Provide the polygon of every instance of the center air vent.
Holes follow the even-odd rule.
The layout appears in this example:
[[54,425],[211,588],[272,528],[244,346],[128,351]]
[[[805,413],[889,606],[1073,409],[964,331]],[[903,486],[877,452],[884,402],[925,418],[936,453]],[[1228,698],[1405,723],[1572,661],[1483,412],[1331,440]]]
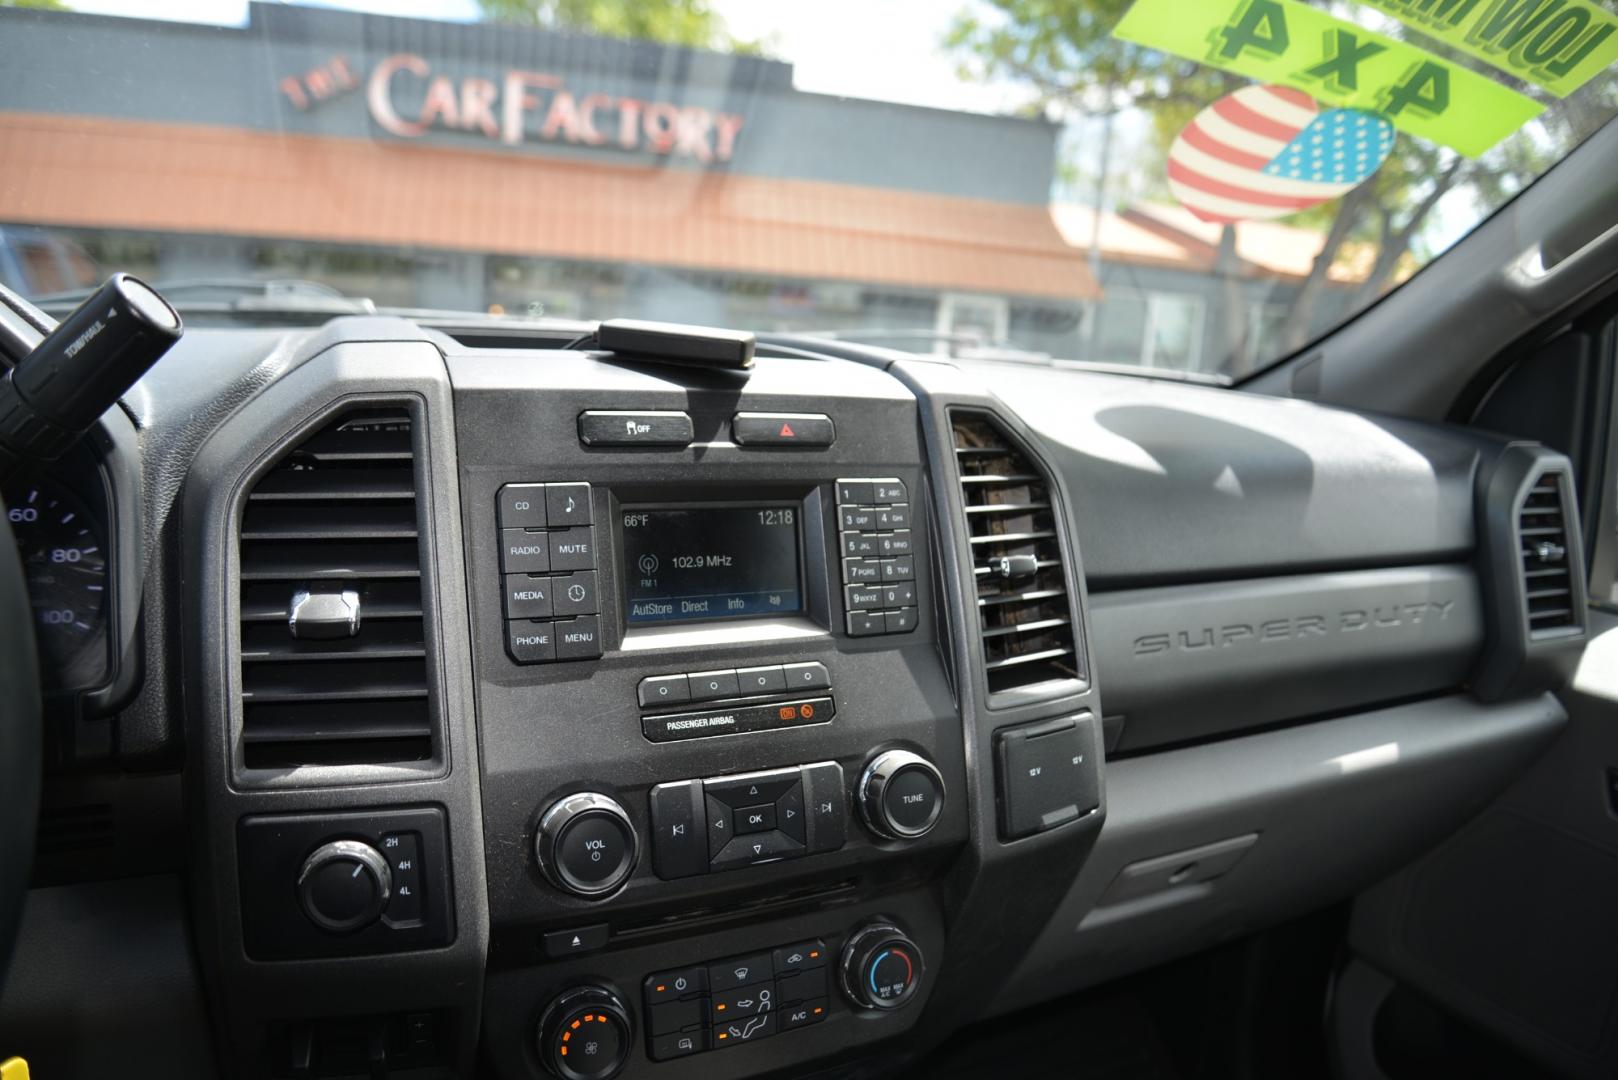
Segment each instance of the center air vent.
[[1047,477],[987,413],[952,411],[951,423],[972,558],[988,686],[992,694],[1047,681],[1082,678],[1052,497]]
[[249,769],[417,761],[432,757],[434,721],[424,628],[422,574],[416,500],[419,482],[413,450],[411,415],[403,409],[347,411],[291,450],[262,477],[249,493],[240,533],[241,680],[244,763]]
[[1518,514],[1518,535],[1526,604],[1526,618],[1530,636],[1578,628],[1574,583],[1570,567],[1570,543],[1560,473],[1550,472],[1540,476],[1530,489]]

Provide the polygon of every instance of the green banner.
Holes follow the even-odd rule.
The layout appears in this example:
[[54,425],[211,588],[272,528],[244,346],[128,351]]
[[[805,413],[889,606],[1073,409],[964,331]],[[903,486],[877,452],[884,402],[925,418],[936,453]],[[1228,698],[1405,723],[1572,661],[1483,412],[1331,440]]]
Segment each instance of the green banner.
[[1298,88],[1328,106],[1360,109],[1380,114],[1401,131],[1453,148],[1467,157],[1479,156],[1544,111],[1542,105],[1481,74],[1442,59],[1416,47],[1368,31],[1295,0],[1137,0],[1113,32],[1119,38],[1259,80]]
[[1361,0],[1431,37],[1563,98],[1618,59],[1618,18],[1598,5],[1574,0]]

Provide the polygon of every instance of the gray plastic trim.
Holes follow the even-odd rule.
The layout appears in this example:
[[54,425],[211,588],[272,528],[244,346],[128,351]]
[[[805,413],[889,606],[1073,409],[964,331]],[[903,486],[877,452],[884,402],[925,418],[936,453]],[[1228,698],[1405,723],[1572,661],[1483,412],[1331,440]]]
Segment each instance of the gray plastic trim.
[[1427,694],[1450,692],[1462,686],[1484,642],[1484,618],[1478,583],[1470,567],[1441,565],[1300,575],[1091,594],[1097,663],[1106,676],[1108,716],[1123,716],[1124,728],[1116,750],[1125,752]]
[[[1565,725],[1566,713],[1553,697],[1545,696],[1492,707],[1458,696],[1358,714],[1349,717],[1107,764],[1108,814],[1098,842],[1060,907],[1003,991],[986,1011],[1002,1014],[1232,939],[1355,893],[1456,830],[1525,769]],[[1168,888],[1103,910],[1096,906],[1101,895],[1130,863],[1250,834],[1259,836],[1239,863],[1215,880]]]

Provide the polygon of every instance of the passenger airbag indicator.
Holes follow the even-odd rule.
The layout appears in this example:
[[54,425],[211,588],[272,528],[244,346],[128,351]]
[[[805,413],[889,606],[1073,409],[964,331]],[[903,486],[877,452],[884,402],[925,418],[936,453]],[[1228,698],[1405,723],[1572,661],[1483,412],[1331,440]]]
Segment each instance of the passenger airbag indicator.
[[664,742],[770,730],[830,722],[835,712],[833,699],[826,697],[763,705],[713,709],[659,716],[643,716],[643,731],[647,739],[656,742]]

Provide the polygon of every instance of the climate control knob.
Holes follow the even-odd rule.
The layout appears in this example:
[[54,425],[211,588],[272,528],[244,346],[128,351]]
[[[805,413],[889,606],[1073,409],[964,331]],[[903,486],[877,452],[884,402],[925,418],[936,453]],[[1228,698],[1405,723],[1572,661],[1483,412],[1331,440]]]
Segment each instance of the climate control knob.
[[879,921],[863,925],[851,935],[841,955],[840,975],[842,991],[854,1005],[862,1009],[890,1010],[902,1007],[913,998],[922,978],[923,962],[920,948],[897,927],[889,923]]
[[392,889],[391,871],[385,858],[377,849],[364,842],[344,839],[329,842],[318,848],[305,860],[297,879],[298,896],[306,916],[321,929],[334,933],[352,932],[372,923],[385,911]]
[[602,897],[617,890],[630,876],[638,858],[639,838],[627,813],[616,801],[602,794],[587,792],[564,797],[545,811],[536,830],[535,853],[542,872],[557,888],[584,897]]
[[900,840],[916,839],[930,832],[941,816],[946,796],[943,779],[939,771],[931,762],[917,754],[902,750],[890,750],[875,757],[867,766],[861,778],[858,791],[862,816],[871,830],[886,838]]
[[627,1061],[633,1041],[632,1026],[628,1011],[617,994],[599,986],[580,986],[562,993],[543,1012],[539,1025],[538,1048],[541,1060],[550,1073],[562,1080],[608,1080],[619,1072]]

